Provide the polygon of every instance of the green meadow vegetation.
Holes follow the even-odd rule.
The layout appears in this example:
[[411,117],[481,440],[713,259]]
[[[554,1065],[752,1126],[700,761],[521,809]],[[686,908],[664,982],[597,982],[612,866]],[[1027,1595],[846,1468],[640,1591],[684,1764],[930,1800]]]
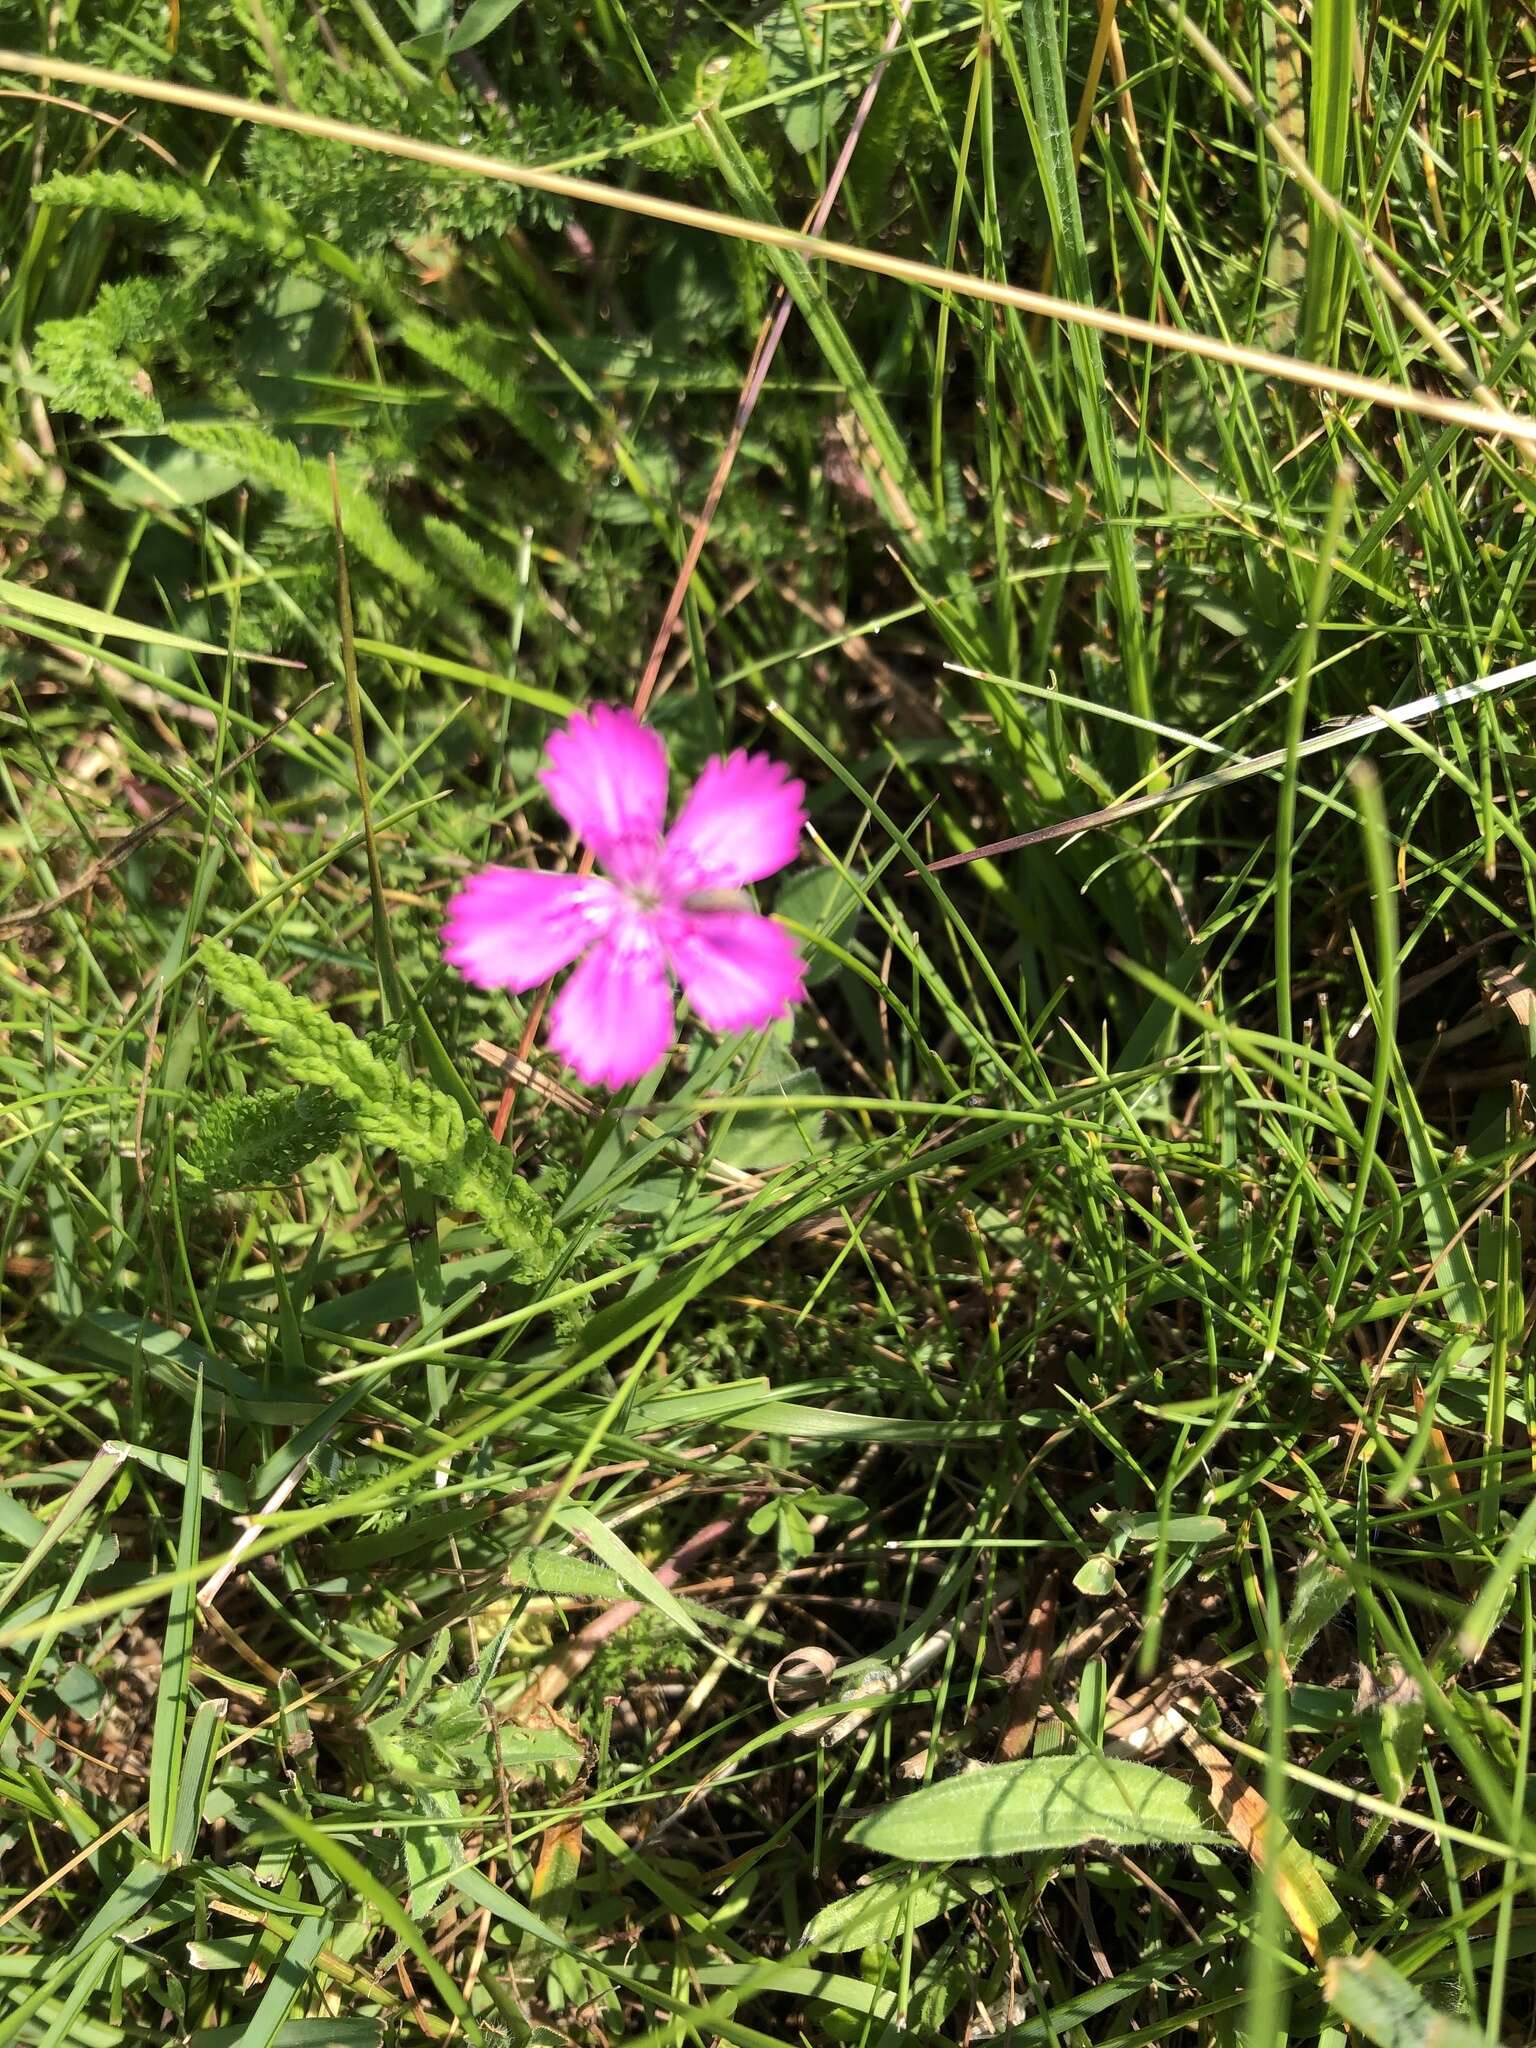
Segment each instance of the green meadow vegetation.
[[[1533,1171],[1536,1161],[1536,760],[1536,18],[1522,0],[588,0],[0,0],[0,1257],[0,2047],[769,2044],[1465,2048],[1536,2036]],[[574,858],[536,775],[547,736],[579,706],[638,703],[666,737],[676,789],[736,745],[785,761],[809,792],[801,859],[759,895],[799,936],[809,986],[790,1023],[722,1040],[684,1017],[672,1058],[619,1096],[580,1086],[546,1047],[543,1000],[475,992],[440,957],[445,902],[477,867]]]

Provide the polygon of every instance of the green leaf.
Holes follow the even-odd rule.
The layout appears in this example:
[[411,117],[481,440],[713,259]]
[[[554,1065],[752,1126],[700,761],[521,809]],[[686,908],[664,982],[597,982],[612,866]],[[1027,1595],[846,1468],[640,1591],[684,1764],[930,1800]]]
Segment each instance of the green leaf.
[[[1356,0],[1314,0],[1309,21],[1310,58],[1306,138],[1307,157],[1320,184],[1333,198],[1347,205],[1346,178],[1353,107]],[[1310,244],[1306,259],[1304,352],[1315,356],[1325,354],[1330,345],[1340,288],[1350,270],[1342,237],[1329,212],[1314,200],[1310,204]]]
[[1414,1985],[1379,1954],[1369,1950],[1362,1955],[1331,1958],[1323,1971],[1324,1994],[1337,2014],[1376,2048],[1485,2048],[1483,2030],[1431,2006]]
[[1526,1507],[1492,1565],[1456,1633],[1455,1646],[1467,1661],[1476,1661],[1485,1651],[1518,1575],[1536,1553],[1536,1499]]
[[417,33],[401,43],[399,47],[401,55],[431,64],[440,64],[445,58],[453,26],[453,0],[416,0],[415,7],[406,10],[414,14]]
[[631,1594],[664,1615],[672,1624],[700,1642],[709,1641],[698,1618],[699,1609],[685,1606],[636,1554],[591,1510],[577,1505],[561,1511],[558,1520],[574,1534],[580,1537],[623,1581]]
[[1129,1516],[1120,1526],[1119,1532],[1127,1543],[1149,1544],[1163,1541],[1172,1546],[1199,1546],[1218,1540],[1227,1533],[1227,1523],[1220,1517],[1194,1514],[1170,1516],[1165,1523],[1157,1513]]
[[581,1744],[556,1729],[525,1728],[514,1722],[499,1727],[497,1739],[504,1769],[512,1782],[535,1775],[547,1767],[571,1775],[582,1763],[586,1755]]
[[448,41],[448,54],[452,56],[474,47],[493,33],[521,4],[521,0],[472,0]]
[[308,398],[307,379],[332,372],[347,331],[346,307],[338,296],[314,278],[290,271],[263,287],[253,300],[237,343],[242,382],[258,394],[266,417],[301,413]]
[[1389,1659],[1374,1684],[1374,1696],[1361,1714],[1359,1724],[1362,1746],[1369,1757],[1382,1798],[1400,1806],[1406,1801],[1415,1778],[1422,1749],[1426,1714],[1424,1695],[1418,1684],[1396,1660]]
[[1072,1581],[1074,1589],[1088,1597],[1107,1598],[1117,1587],[1114,1560],[1109,1554],[1100,1552],[1087,1558],[1075,1574]]
[[[799,1163],[825,1150],[824,1117],[820,1112],[807,1113],[786,1107],[781,1113],[756,1110],[737,1119],[723,1116],[715,1139],[714,1156],[721,1163],[752,1172]],[[818,1077],[809,1070],[776,1071],[778,1063],[769,1061],[769,1070],[755,1069],[736,1096],[758,1102],[776,1097],[792,1098],[818,1091]]]
[[[123,1451],[112,1444],[100,1451],[53,1513],[46,1525],[42,1525],[27,1554],[0,1586],[0,1610],[7,1605],[54,1546],[77,1522],[101,1490],[122,1469]],[[26,1513],[14,1503],[7,1503],[18,1514]]]
[[844,1953],[904,1937],[907,1927],[920,1928],[939,1916],[964,1907],[993,1888],[991,1879],[979,1873],[946,1872],[931,1876],[902,1871],[876,1875],[870,1882],[836,1900],[815,1914],[802,1933],[802,1948]]
[[[79,1341],[88,1353],[105,1358],[128,1370],[141,1366],[151,1378],[189,1401],[205,1387],[237,1405],[245,1417],[279,1423],[308,1423],[324,1406],[308,1388],[301,1390],[279,1383],[261,1384],[232,1364],[144,1316],[104,1309],[90,1313],[80,1326]],[[126,1446],[120,1455],[131,1455]]]
[[165,435],[139,437],[116,436],[110,445],[112,458],[108,468],[108,486],[113,496],[129,505],[187,507],[202,504],[234,488],[244,477],[244,466],[182,447]]
[[859,894],[850,879],[832,868],[813,868],[793,874],[780,889],[774,905],[776,915],[814,935],[806,950],[805,981],[809,986],[838,972],[842,962],[815,944],[817,937],[839,944],[855,923],[861,906]]
[[1285,1624],[1285,1651],[1288,1661],[1294,1665],[1302,1656],[1318,1634],[1336,1618],[1353,1598],[1353,1588],[1347,1574],[1321,1554],[1315,1554],[1302,1564],[1298,1572],[1290,1611]]
[[[1063,17],[1050,0],[1021,0],[1018,24],[1029,74],[1026,81],[1005,16],[998,14],[999,45],[1011,77],[1036,163],[1063,295],[1084,304],[1096,296],[1085,231],[1060,46]],[[1113,387],[1099,333],[1089,325],[1071,325],[1065,340],[1076,383],[1077,415],[1088,452],[1107,555],[1107,585],[1120,631],[1119,655],[1129,707],[1140,721],[1154,718],[1138,568],[1132,538],[1135,523],[1122,496],[1110,393]],[[1155,741],[1144,729],[1135,735],[1143,771],[1155,761]]]
[[[1403,1134],[1419,1199],[1425,1238],[1448,1318],[1466,1331],[1483,1332],[1486,1309],[1472,1254],[1447,1185],[1443,1160],[1399,1051],[1393,1050],[1392,1075]],[[1378,1018],[1377,1030],[1385,1028]]]
[[[228,2034],[231,2048],[277,2048],[281,2044],[296,2044],[302,2037],[285,2021],[299,1991],[308,1981],[311,1968],[333,1934],[333,1924],[327,1916],[305,1920],[292,1935],[270,1975],[261,1999],[248,2021],[238,2029],[218,2030],[219,2034]],[[324,2048],[344,2048],[347,2043],[372,2044],[383,2038],[371,2021],[338,2023],[330,2032],[331,2022],[311,2023],[325,2026]],[[199,2048],[205,2048],[217,2038],[212,2031],[198,2036]],[[322,2036],[316,2035],[313,2048],[321,2048]]]
[[467,684],[543,710],[558,718],[568,716],[575,707],[571,702],[536,685],[517,682],[488,671],[445,657],[432,655],[359,635],[354,643],[358,654],[388,660],[420,672]]
[[[8,612],[25,614],[27,619],[64,627],[73,631],[136,643],[142,646],[224,657],[227,650],[205,641],[129,619],[51,593],[8,578],[0,577],[0,604]],[[14,630],[31,630],[24,622],[10,617],[6,622]],[[241,659],[261,659],[260,655],[241,655]]]
[[47,1535],[52,1523],[42,1521],[27,1509],[8,1491],[0,1490],[0,1539],[12,1544],[31,1546],[40,1543]]
[[189,2048],[383,2048],[386,2036],[380,2023],[366,2019],[279,2019],[274,2032],[268,2024],[272,2008],[290,2004],[305,1982],[297,1964],[309,1953],[317,1955],[327,1942],[312,1936],[301,1942],[297,1935],[278,1957],[262,1998],[250,2020],[226,2027],[200,2029],[186,2037]]
[[171,1836],[171,1858],[182,1865],[192,1860],[227,1714],[227,1701],[207,1699],[197,1708],[183,1758]]
[[625,1583],[618,1573],[548,1545],[514,1550],[502,1564],[502,1576],[507,1584],[527,1587],[547,1597],[609,1602],[625,1597]]
[[53,1683],[52,1690],[58,1699],[84,1720],[90,1720],[100,1708],[106,1696],[105,1688],[95,1673],[82,1661],[65,1666]]
[[1102,1842],[1111,1846],[1220,1844],[1226,1838],[1211,1829],[1206,1803],[1182,1780],[1138,1763],[1081,1753],[981,1768],[916,1792],[857,1822],[849,1838],[858,1846],[913,1862],[949,1862],[984,1857],[1064,1851]]
[[426,1934],[402,1908],[400,1902],[352,1852],[297,1811],[259,1793],[254,1795],[254,1804],[290,1834],[350,1892],[359,1905],[367,1905],[416,1957],[444,2009],[457,2019],[475,2048],[486,2048],[487,2036],[466,2005],[459,1987],[438,1962]]
[[757,34],[766,62],[770,89],[785,96],[777,100],[775,109],[790,147],[802,156],[818,150],[831,133],[837,109],[848,89],[845,79],[823,77],[850,50],[852,17],[842,10],[798,4],[798,0],[783,1],[759,23]]
[[81,1965],[98,1944],[137,1918],[153,1901],[167,1878],[166,1865],[147,1857],[134,1865],[120,1883],[105,1895],[91,1917],[64,1953],[64,1961],[70,1965]]

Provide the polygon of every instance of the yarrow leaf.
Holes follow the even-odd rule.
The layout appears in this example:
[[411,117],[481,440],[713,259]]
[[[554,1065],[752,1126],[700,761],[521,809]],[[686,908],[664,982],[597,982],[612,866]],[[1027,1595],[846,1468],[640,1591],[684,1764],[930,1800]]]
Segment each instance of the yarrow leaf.
[[200,1107],[196,1137],[180,1160],[181,1179],[196,1190],[210,1194],[285,1183],[313,1160],[334,1150],[351,1123],[345,1108],[333,1091],[322,1086],[309,1086],[260,1090],[247,1095],[210,1100]]
[[86,174],[56,174],[33,187],[33,199],[39,205],[80,208],[92,207],[165,227],[198,233],[212,241],[261,250],[290,264],[303,255],[304,239],[285,210],[253,194],[239,209],[225,201],[214,205],[202,188],[176,179],[116,171],[98,171]]
[[37,328],[35,362],[38,375],[48,384],[53,407],[74,412],[87,421],[109,419],[144,432],[155,431],[162,418],[146,367],[186,317],[185,297],[176,283],[140,276],[102,287],[89,311],[76,317],[43,321]]
[[[310,525],[329,525],[333,517],[330,472],[325,463],[272,436],[250,420],[230,420],[207,422],[171,421],[166,430],[181,446],[239,467],[254,483],[281,494],[296,518]],[[424,589],[430,580],[427,568],[391,528],[382,511],[359,484],[343,476],[339,484],[345,530],[350,544],[380,571],[404,589]]]
[[447,1206],[478,1215],[515,1259],[514,1277],[531,1282],[547,1274],[562,1246],[545,1201],[529,1187],[484,1125],[469,1126],[460,1105],[447,1093],[407,1075],[311,1002],[269,977],[257,963],[210,940],[201,945],[196,958],[217,991],[258,1032],[270,1040],[294,1081],[330,1090],[345,1108],[358,1132],[367,1142],[394,1151]]

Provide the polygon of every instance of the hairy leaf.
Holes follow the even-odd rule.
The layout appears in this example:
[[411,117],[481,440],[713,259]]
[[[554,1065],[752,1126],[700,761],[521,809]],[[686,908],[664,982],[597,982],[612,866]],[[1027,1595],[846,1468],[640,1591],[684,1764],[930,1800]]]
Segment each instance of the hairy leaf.
[[1082,1753],[983,1768],[922,1789],[860,1820],[850,1833],[856,1845],[915,1863],[1068,1850],[1099,1842],[1122,1848],[1143,1844],[1214,1844],[1224,1839],[1212,1831],[1204,1802],[1181,1780],[1141,1764]]
[[1484,2039],[1482,2029],[1433,2007],[1418,1989],[1379,1954],[1370,1951],[1360,1956],[1332,1958],[1324,1972],[1324,1993],[1338,2016],[1376,2048],[1478,2048]]

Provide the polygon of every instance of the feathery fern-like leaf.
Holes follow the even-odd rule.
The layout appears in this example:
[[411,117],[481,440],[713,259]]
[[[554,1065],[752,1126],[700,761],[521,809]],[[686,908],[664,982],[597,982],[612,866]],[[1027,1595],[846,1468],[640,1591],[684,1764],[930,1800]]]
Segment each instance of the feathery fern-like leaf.
[[518,383],[515,371],[498,367],[490,359],[497,344],[488,331],[471,323],[461,323],[454,331],[417,313],[402,311],[396,324],[399,337],[409,349],[489,409],[499,414],[540,454],[557,474],[568,481],[574,473],[573,453],[563,441],[543,406]]
[[510,565],[492,556],[474,538],[444,520],[428,515],[422,521],[423,535],[437,556],[448,566],[455,578],[477,597],[495,604],[512,617],[527,603],[529,594]]
[[281,260],[295,262],[304,250],[304,238],[284,208],[257,196],[242,210],[211,202],[204,190],[188,183],[120,171],[97,171],[84,174],[58,174],[39,183],[32,191],[37,204],[58,207],[96,207],[113,214],[199,234],[211,242],[262,249]]
[[313,1160],[334,1150],[351,1123],[345,1108],[333,1091],[322,1086],[270,1089],[210,1100],[200,1106],[196,1136],[180,1160],[180,1179],[195,1192],[210,1194],[285,1183]]
[[[182,445],[242,467],[254,481],[282,494],[293,511],[312,524],[329,528],[334,520],[328,466],[246,420],[208,423],[170,422],[165,430]],[[404,588],[421,591],[429,581],[429,571],[396,535],[373,500],[353,482],[343,477],[339,483],[344,528],[349,546]]]
[[376,1056],[366,1043],[311,1002],[269,977],[255,961],[207,940],[196,957],[215,988],[255,1031],[270,1039],[294,1080],[331,1090],[345,1106],[356,1128],[368,1142],[395,1151],[448,1206],[477,1214],[516,1259],[516,1277],[534,1281],[548,1272],[562,1244],[545,1203],[528,1185],[481,1123],[471,1128],[455,1099]]
[[106,419],[143,431],[155,431],[162,416],[146,367],[188,315],[183,295],[175,282],[140,276],[103,287],[86,314],[42,322],[37,331],[35,363],[38,374],[50,384],[52,405],[91,421]]

